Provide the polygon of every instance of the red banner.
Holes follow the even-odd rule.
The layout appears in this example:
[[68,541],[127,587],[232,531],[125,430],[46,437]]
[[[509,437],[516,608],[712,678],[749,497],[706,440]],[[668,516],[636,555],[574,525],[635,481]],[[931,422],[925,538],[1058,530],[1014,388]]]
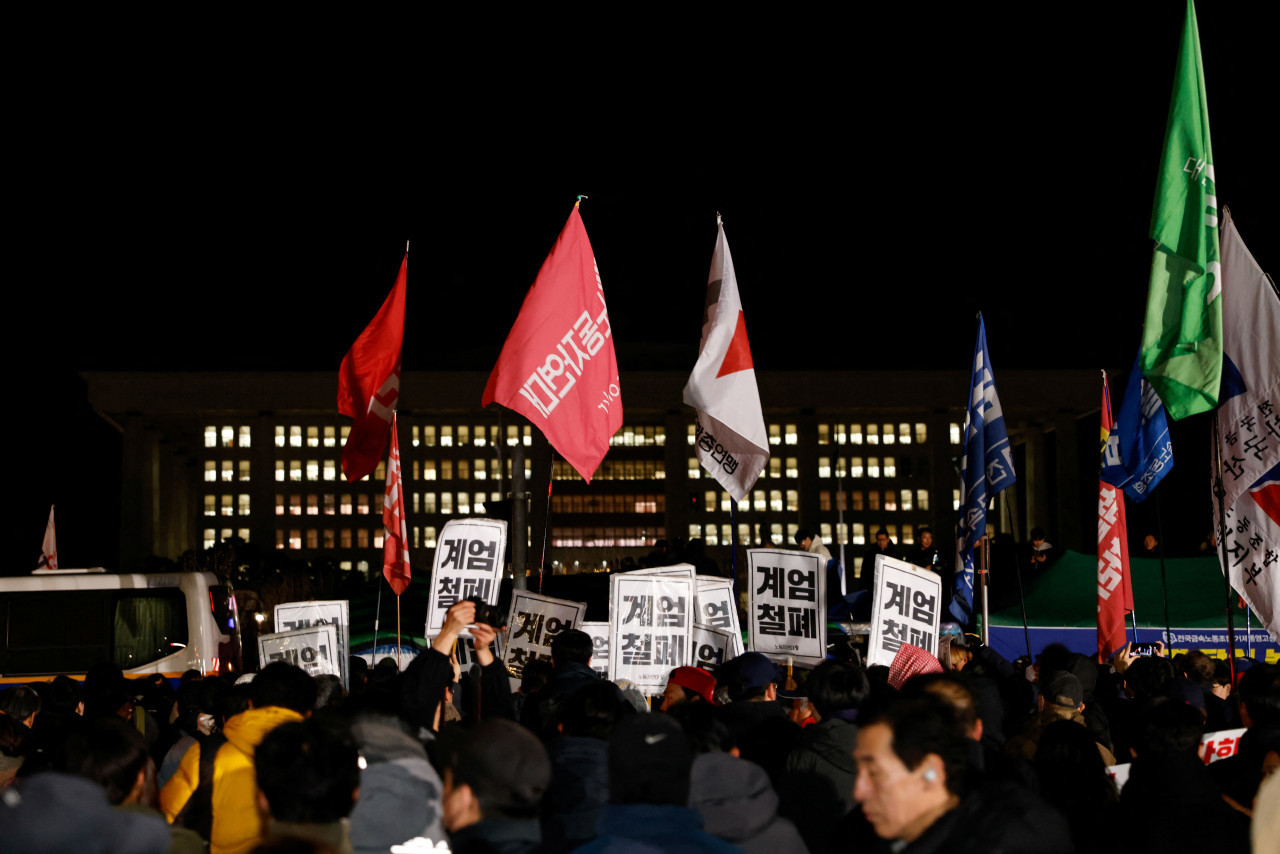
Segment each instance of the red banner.
[[393,412],[391,430],[391,446],[388,461],[383,510],[383,519],[385,528],[384,545],[384,575],[397,596],[401,595],[411,581],[411,569],[407,541],[407,532],[401,466],[395,417]]
[[[1106,660],[1125,643],[1125,614],[1133,609],[1133,603],[1127,544],[1127,530],[1123,492],[1100,479],[1098,509],[1097,639],[1098,653],[1101,660]],[[1112,426],[1109,387],[1104,372],[1101,419],[1101,447],[1104,452]]]
[[541,430],[555,450],[589,482],[623,420],[618,373],[608,313],[598,268],[576,205],[526,297],[484,391],[482,406],[497,402],[525,416]]

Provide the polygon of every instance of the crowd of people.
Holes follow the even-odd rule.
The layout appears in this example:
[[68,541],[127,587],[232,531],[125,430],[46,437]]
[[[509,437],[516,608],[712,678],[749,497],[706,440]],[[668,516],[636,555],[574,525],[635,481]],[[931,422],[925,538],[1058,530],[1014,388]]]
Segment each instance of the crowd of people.
[[[1059,646],[1046,647],[1034,661],[1009,662],[971,636],[953,636],[939,658],[905,644],[891,666],[866,667],[848,644],[816,668],[786,670],[755,651],[728,660],[714,673],[686,666],[671,671],[664,694],[651,700],[592,671],[590,636],[572,629],[553,636],[550,665],[527,666],[516,691],[492,650],[497,630],[475,620],[474,602],[452,606],[440,636],[403,670],[351,660],[349,685],[278,662],[236,682],[190,672],[175,689],[159,675],[131,681],[109,664],[93,668],[82,683],[66,678],[10,688],[0,698],[0,844],[4,852],[201,852],[224,854],[304,852],[485,852],[948,852],[1269,851],[1280,847],[1280,667],[1244,660],[1235,673],[1201,653],[1137,656],[1128,646],[1106,663]],[[1245,727],[1233,756],[1207,765],[1199,753],[1203,733]],[[463,672],[453,652],[464,628],[473,637],[475,664]],[[1123,789],[1107,769],[1129,762]]]

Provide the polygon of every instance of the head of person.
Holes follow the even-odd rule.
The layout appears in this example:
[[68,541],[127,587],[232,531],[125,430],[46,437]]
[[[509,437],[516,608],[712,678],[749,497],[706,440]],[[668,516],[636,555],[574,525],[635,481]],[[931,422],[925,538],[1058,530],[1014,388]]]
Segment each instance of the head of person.
[[558,668],[571,664],[589,665],[594,649],[594,645],[591,636],[580,630],[572,629],[561,632],[553,637],[551,643],[551,655],[554,666]]
[[949,706],[962,731],[973,740],[981,740],[983,733],[983,719],[979,712],[979,706],[970,681],[963,675],[953,671],[942,673],[924,674],[911,679],[904,685],[900,695],[904,700],[926,696],[937,698]]
[[688,802],[693,753],[690,743],[679,723],[669,715],[640,714],[621,722],[609,740],[609,764],[610,802],[616,804],[645,804],[685,806]]
[[89,779],[104,789],[111,804],[115,805],[145,802],[150,757],[143,737],[132,724],[113,716],[102,716],[93,719],[70,733],[61,753],[57,770]]
[[1032,544],[1037,548],[1041,546],[1046,538],[1046,534],[1043,528],[1035,527],[1031,530],[1030,535]]
[[972,651],[963,638],[952,638],[949,643],[949,662],[951,669],[958,671],[962,670],[968,664],[972,657]]
[[1239,678],[1237,689],[1242,724],[1250,728],[1260,726],[1280,726],[1280,667],[1266,664],[1255,664]]
[[917,535],[919,542],[920,549],[928,549],[932,547],[933,543],[933,534],[930,528],[926,527],[922,527],[917,531]]
[[28,727],[33,726],[35,719],[41,708],[42,703],[40,695],[31,687],[26,685],[21,685],[9,689],[0,694],[0,713]]
[[722,665],[717,675],[717,685],[724,688],[731,702],[773,701],[777,699],[777,689],[780,679],[778,667],[763,654],[752,651],[736,657]]
[[296,666],[278,661],[265,666],[249,684],[249,697],[253,708],[258,709],[273,706],[286,708],[304,715],[308,714],[315,708],[317,688],[314,678]]
[[527,729],[509,720],[492,718],[483,721],[461,735],[444,754],[443,795],[443,821],[447,830],[455,832],[483,820],[508,821],[535,819],[539,816],[541,801],[551,781],[551,764],[542,742]]
[[1158,544],[1156,537],[1148,533],[1143,540],[1143,548],[1148,551],[1154,550]]
[[806,529],[802,528],[795,533],[794,538],[795,543],[807,551],[813,539],[813,533]]
[[870,687],[865,671],[850,663],[834,661],[824,661],[812,671],[806,683],[807,698],[820,717],[824,720],[857,710],[870,692]]
[[634,707],[619,697],[617,686],[606,680],[596,680],[581,687],[570,694],[558,708],[557,721],[562,735],[574,737],[592,738],[602,741],[608,740],[619,721],[636,713]]
[[259,810],[279,822],[311,824],[331,824],[349,816],[358,797],[360,780],[359,757],[355,741],[345,729],[331,722],[311,719],[303,722],[283,724],[271,730],[256,749],[254,760],[255,775],[259,791]]
[[890,538],[887,529],[881,528],[877,530],[875,537],[877,546],[879,549],[884,549],[888,547]]
[[673,670],[669,676],[660,708],[664,712],[682,703],[699,702],[714,703],[714,694],[716,686],[716,677],[699,667],[682,666]]
[[519,692],[525,694],[531,694],[545,687],[554,672],[553,663],[543,658],[537,658],[526,662],[523,668]]
[[1178,699],[1159,697],[1143,704],[1139,710],[1137,726],[1131,737],[1131,748],[1138,757],[1184,753],[1195,754],[1203,734],[1204,720],[1200,712],[1190,705]]
[[715,707],[706,703],[681,704],[673,709],[669,715],[680,725],[686,736],[695,755],[714,752],[728,753],[737,756],[739,751],[733,734],[721,719]]
[[858,770],[853,794],[878,836],[887,840],[914,841],[937,820],[957,806],[968,782],[970,750],[968,740],[951,707],[937,696],[925,695],[896,700],[858,730],[854,757]]
[[1048,674],[1041,682],[1042,688],[1037,702],[1040,710],[1068,711],[1083,712],[1085,706],[1084,699],[1084,690],[1081,682],[1074,674],[1060,671]]

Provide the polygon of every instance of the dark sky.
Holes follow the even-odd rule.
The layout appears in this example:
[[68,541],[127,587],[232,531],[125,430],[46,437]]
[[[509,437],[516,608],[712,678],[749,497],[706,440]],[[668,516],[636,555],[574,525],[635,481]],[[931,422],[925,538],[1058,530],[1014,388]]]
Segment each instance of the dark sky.
[[[30,288],[47,306],[41,323],[22,322],[18,340],[38,351],[55,343],[53,364],[66,369],[332,369],[383,299],[411,238],[405,369],[490,368],[529,285],[579,193],[608,299],[623,369],[693,366],[717,210],[723,212],[758,368],[967,367],[982,309],[995,367],[1128,367],[1138,342],[1150,259],[1149,218],[1184,4],[1170,1],[982,10],[965,3],[828,17],[815,11],[708,23],[503,20],[501,28],[389,19],[368,26],[336,19],[301,21],[296,28],[193,26],[165,45],[113,45],[86,56],[70,51],[27,103],[32,116],[14,200],[26,214],[12,243]],[[1202,4],[1200,20],[1219,193],[1264,269],[1280,270],[1275,137],[1261,126],[1275,108],[1274,21],[1259,4]],[[646,343],[675,345],[664,361],[649,356]]]

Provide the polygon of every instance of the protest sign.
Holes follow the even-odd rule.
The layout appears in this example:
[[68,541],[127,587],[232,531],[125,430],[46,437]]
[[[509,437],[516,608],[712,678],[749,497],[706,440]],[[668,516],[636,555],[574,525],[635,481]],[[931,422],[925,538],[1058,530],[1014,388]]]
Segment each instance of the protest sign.
[[1106,767],[1106,772],[1114,781],[1118,791],[1123,789],[1130,775],[1131,763],[1124,763]]
[[667,576],[642,576],[635,573],[613,575],[610,580],[610,657],[609,678],[614,681],[628,678],[644,696],[657,696],[663,692],[670,671],[691,662],[694,604],[694,580],[689,577]]
[[[429,639],[441,633],[446,611],[457,602],[468,599],[479,599],[491,605],[495,605],[498,596],[507,535],[507,521],[477,518],[462,520],[452,520],[446,523],[439,537],[433,564],[425,634]],[[461,636],[470,637],[465,629]]]
[[696,568],[690,564],[675,564],[668,566],[646,568],[628,571],[630,575],[665,577],[682,577],[695,578]]
[[264,666],[277,661],[283,661],[301,668],[311,676],[328,675],[341,676],[340,660],[338,656],[337,630],[334,624],[320,624],[306,628],[262,635],[258,639],[260,665]]
[[[713,673],[726,661],[735,657],[734,644],[734,635],[730,632],[696,622],[693,629],[693,665]],[[737,643],[741,643],[740,636]]]
[[581,630],[591,636],[593,643],[593,652],[590,667],[603,678],[608,678],[609,658],[609,623],[605,621],[597,622],[593,621],[581,623]]
[[748,551],[749,571],[749,648],[782,663],[791,658],[794,662],[814,667],[826,658],[825,568],[819,555],[792,550],[770,549],[752,549]]
[[742,638],[737,605],[735,599],[732,579],[709,576],[697,576],[695,599],[697,614],[695,622],[727,632],[732,635],[732,645],[729,652],[730,657],[741,655],[745,650]]
[[539,658],[551,661],[551,640],[563,631],[580,628],[586,612],[586,603],[558,599],[526,590],[517,590],[513,592],[508,621],[508,630],[502,661],[510,676],[516,678],[522,677],[525,663]]
[[342,679],[344,687],[349,688],[348,664],[349,648],[349,604],[347,600],[328,600],[285,603],[276,606],[274,612],[275,632],[283,632],[323,625],[335,626],[336,642],[332,648],[339,668],[337,672]]
[[914,566],[904,561],[877,554],[875,567],[872,606],[871,633],[868,644],[868,665],[891,665],[901,645],[907,643],[922,648],[937,657],[942,597],[940,578],[937,573]]
[[1234,729],[1204,733],[1197,753],[1205,764],[1210,764],[1237,754],[1239,747],[1240,738],[1245,734],[1246,728]]

